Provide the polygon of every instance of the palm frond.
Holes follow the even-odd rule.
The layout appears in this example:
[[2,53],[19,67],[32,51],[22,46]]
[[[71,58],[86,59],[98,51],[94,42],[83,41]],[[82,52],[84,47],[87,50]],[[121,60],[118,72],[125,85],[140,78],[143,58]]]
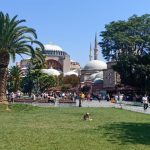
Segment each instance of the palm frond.
[[7,53],[11,56],[14,61],[15,59],[15,55],[17,54],[21,55],[22,54],[32,55],[30,56],[35,57],[34,47],[34,43],[35,44],[40,47],[41,50],[44,50],[44,47],[42,43],[36,40],[37,39],[37,35],[35,29],[25,26],[21,25],[23,23],[27,21],[25,20],[20,20],[16,18],[18,17],[17,15],[15,16],[11,19],[9,15],[10,14],[5,14],[2,12],[0,12],[0,55],[2,51]]

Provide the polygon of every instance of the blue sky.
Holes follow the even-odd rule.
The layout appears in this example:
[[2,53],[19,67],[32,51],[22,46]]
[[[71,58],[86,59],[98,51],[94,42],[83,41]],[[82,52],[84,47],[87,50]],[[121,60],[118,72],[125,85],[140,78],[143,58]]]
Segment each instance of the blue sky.
[[[150,14],[150,0],[0,0],[0,11],[9,13],[12,17],[17,14],[19,17],[19,19],[26,19],[27,22],[24,24],[26,25],[35,29],[36,29],[38,36],[38,40],[45,44],[52,42],[61,46],[64,50],[70,54],[72,59],[78,61],[83,67],[89,60],[89,53],[90,41],[94,47],[94,40],[95,32],[99,33],[104,30],[105,25],[113,21],[122,20],[126,20],[134,14],[141,15],[148,13]],[[99,59],[104,60],[101,53],[99,55]],[[100,41],[100,37],[98,35],[98,41]],[[17,57],[17,62],[19,59]]]

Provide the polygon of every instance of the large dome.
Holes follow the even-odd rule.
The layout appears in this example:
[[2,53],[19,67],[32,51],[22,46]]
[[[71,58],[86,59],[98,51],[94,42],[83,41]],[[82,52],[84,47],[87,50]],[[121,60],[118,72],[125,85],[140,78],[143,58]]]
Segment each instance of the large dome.
[[60,46],[53,44],[46,44],[45,46],[44,44],[45,50],[59,51],[63,51],[63,50]]
[[87,70],[102,70],[107,68],[107,66],[105,62],[98,60],[93,60],[91,61],[87,64],[85,65],[84,69]]
[[55,69],[50,68],[52,69],[41,69],[41,72],[49,75],[58,76],[60,75],[60,72]]

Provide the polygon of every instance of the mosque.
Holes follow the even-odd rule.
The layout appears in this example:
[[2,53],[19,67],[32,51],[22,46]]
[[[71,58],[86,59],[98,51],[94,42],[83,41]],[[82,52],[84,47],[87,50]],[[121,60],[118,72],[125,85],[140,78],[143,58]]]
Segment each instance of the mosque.
[[94,60],[93,57],[92,52],[93,54],[93,52],[91,44],[90,43],[90,47],[89,62],[83,67],[85,68],[81,69],[81,86],[88,85],[90,85],[93,89],[98,90],[102,89],[103,83],[103,70],[106,69],[107,69],[107,64],[105,62],[98,59],[99,52],[98,48],[97,35],[95,35],[94,53]]
[[[93,88],[92,89],[98,90],[98,91],[103,88],[103,71],[107,69],[107,64],[103,61],[99,60],[98,56],[99,54],[98,43],[97,39],[97,35],[95,33],[95,38],[94,49],[92,49],[92,45],[90,43],[90,48],[89,61],[81,70],[81,68],[79,63],[71,59],[69,54],[65,51],[58,45],[54,44],[48,44],[44,45],[45,49],[43,53],[46,57],[45,61],[47,68],[42,69],[41,71],[49,75],[53,75],[58,76],[61,74],[65,75],[63,76],[72,75],[80,76],[81,86],[88,85],[89,85]],[[29,59],[25,59],[16,64],[25,72],[27,71],[27,67],[29,62]]]
[[[45,51],[44,49],[43,53],[46,57],[45,61],[47,68],[41,70],[42,72],[47,74],[49,75],[53,75],[57,76],[61,74],[65,75],[63,76],[70,75],[78,75],[80,71],[80,64],[77,62],[70,59],[70,55],[62,49],[59,45],[53,44],[46,44],[45,46],[44,44]],[[26,73],[29,62],[29,59],[24,59],[17,63],[18,67],[19,65],[20,67],[24,73],[25,75]]]
[[44,44],[45,50],[43,54],[46,55],[46,63],[47,69],[44,69],[42,70],[44,74],[45,73],[48,72],[48,74],[55,75],[57,76],[61,74],[62,72],[65,76],[68,75],[73,75],[73,74],[78,76],[78,73],[80,69],[80,64],[77,62],[70,59],[70,55],[61,48],[60,46],[52,44],[46,44],[45,46]]

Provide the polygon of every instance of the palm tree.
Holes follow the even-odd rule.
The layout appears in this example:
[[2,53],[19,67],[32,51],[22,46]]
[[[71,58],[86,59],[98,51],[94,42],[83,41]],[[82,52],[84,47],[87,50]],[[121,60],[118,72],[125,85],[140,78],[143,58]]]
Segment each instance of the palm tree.
[[12,83],[13,81],[13,91],[16,92],[19,88],[20,82],[22,75],[22,70],[17,66],[13,66],[12,68],[11,66],[10,73],[10,78]]
[[31,74],[33,78],[34,87],[34,91],[39,92],[39,78],[41,75],[41,70],[42,68],[46,68],[45,60],[46,56],[43,54],[41,50],[37,48],[35,52],[35,56],[34,57],[30,59],[30,61],[31,69],[30,67]]
[[20,25],[22,23],[26,21],[24,20],[19,20],[17,19],[17,15],[15,16],[11,19],[8,14],[3,14],[5,13],[0,12],[0,57],[1,55],[0,62],[0,101],[4,101],[7,100],[6,97],[6,86],[7,82],[8,66],[11,57],[14,62],[15,60],[16,54],[20,55],[21,56],[22,54],[26,54],[34,57],[35,55],[33,44],[37,44],[43,50],[44,48],[42,44],[38,41],[36,40],[37,38],[36,31],[32,28],[30,28],[26,26]]
[[43,54],[41,50],[42,49],[36,48],[35,55],[34,57],[30,59],[30,61],[32,65],[32,69],[37,69],[41,70],[41,69],[46,67],[45,60],[46,56],[44,55]]

